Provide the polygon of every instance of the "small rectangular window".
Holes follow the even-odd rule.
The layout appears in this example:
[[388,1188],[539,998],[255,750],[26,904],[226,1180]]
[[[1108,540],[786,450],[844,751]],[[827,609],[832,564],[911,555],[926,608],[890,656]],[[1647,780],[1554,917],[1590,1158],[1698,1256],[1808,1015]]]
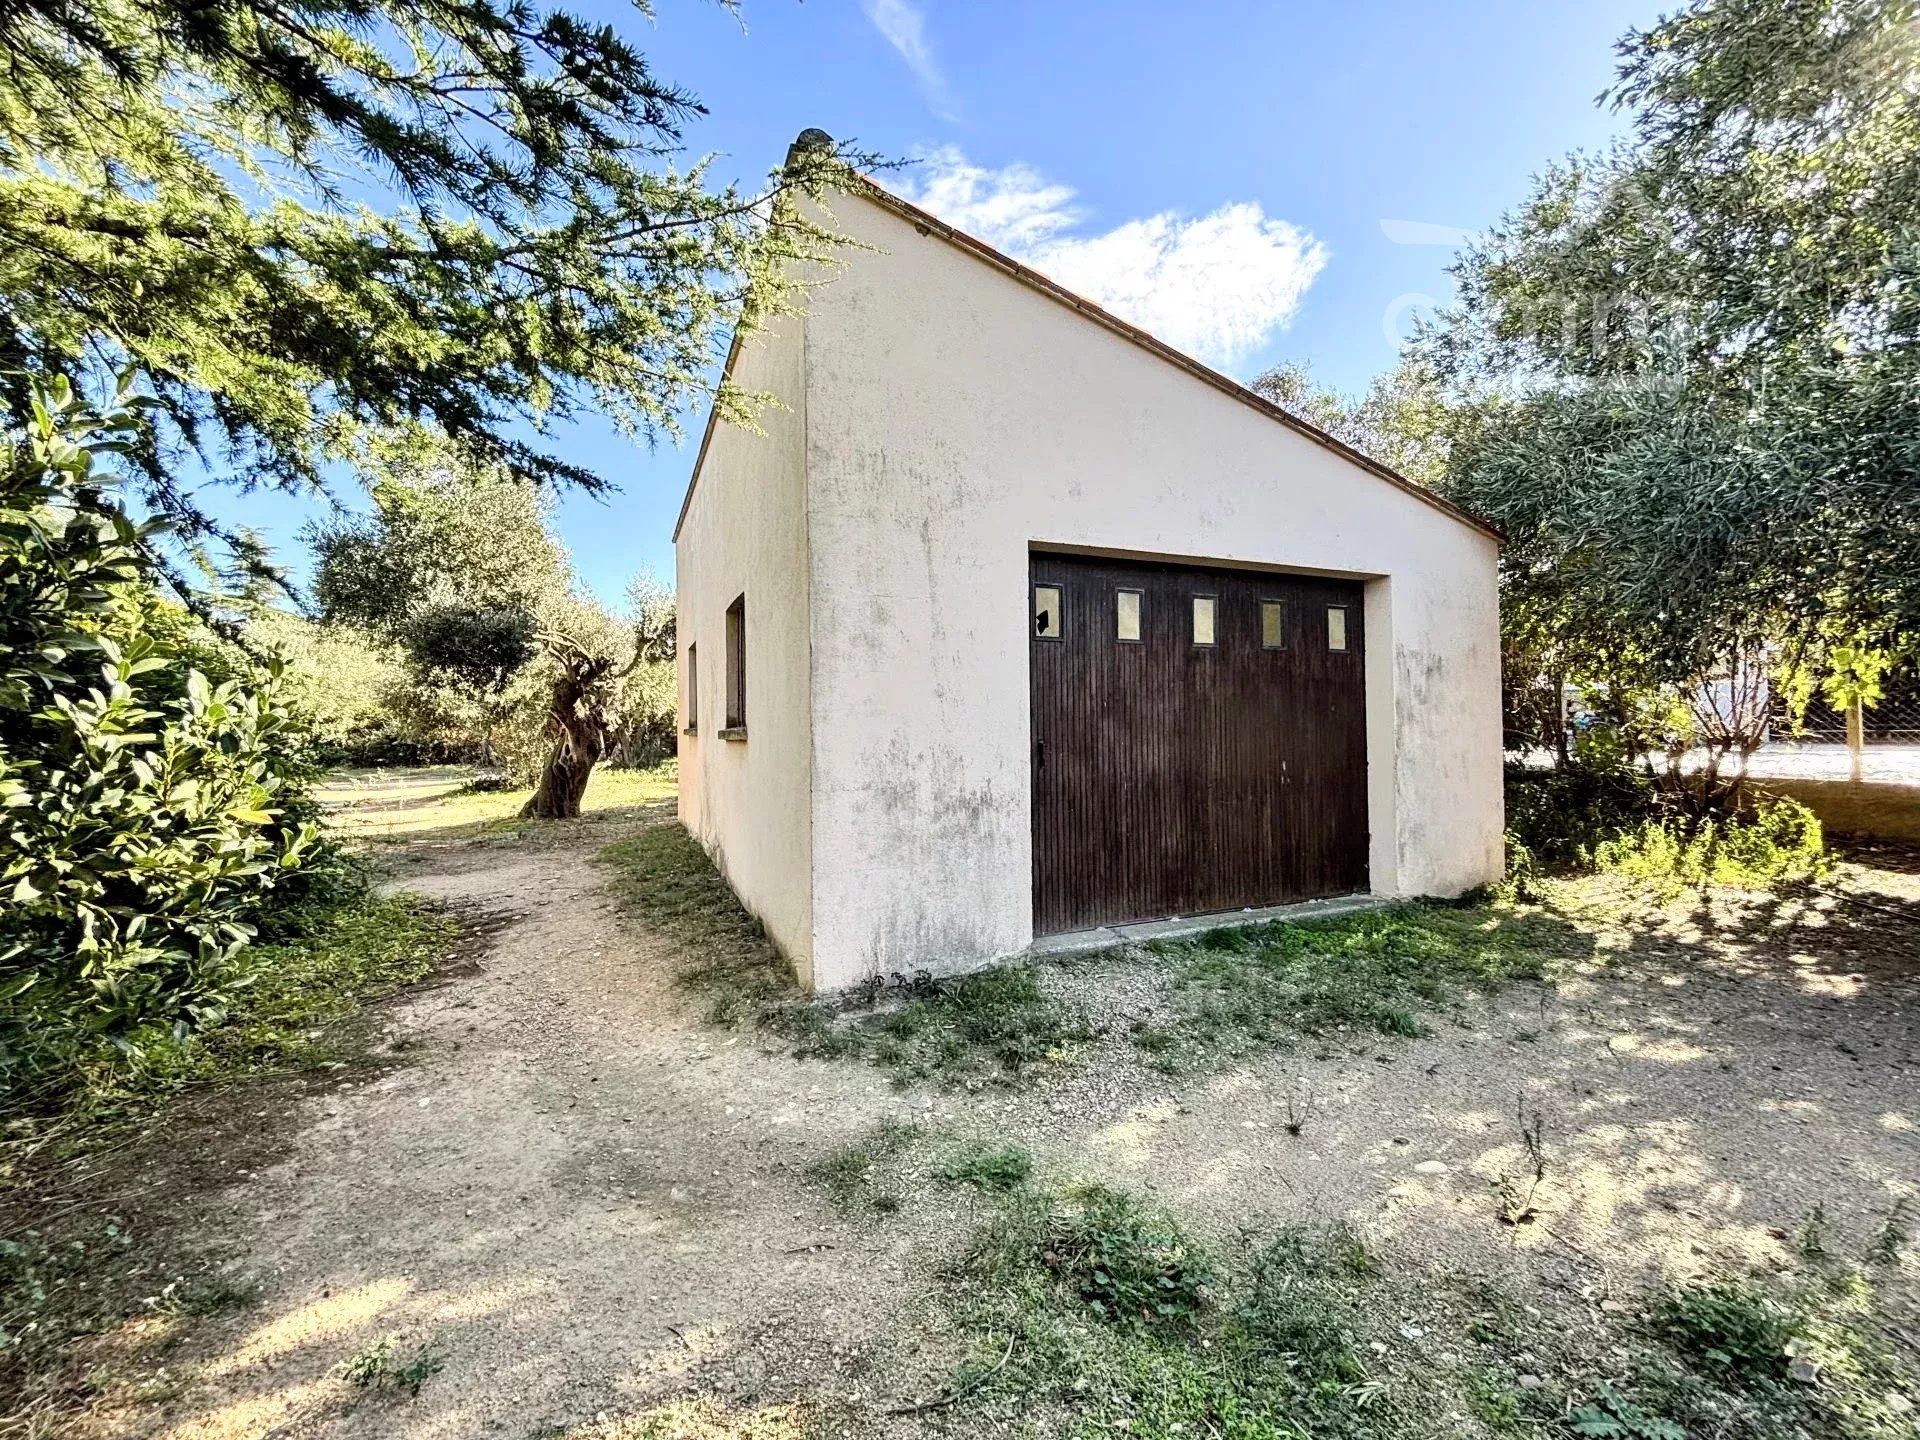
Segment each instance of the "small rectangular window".
[[1138,590],[1120,589],[1116,591],[1116,639],[1123,642],[1140,642],[1142,638],[1142,592]]
[[1037,638],[1058,639],[1062,637],[1062,589],[1056,585],[1037,585],[1033,586],[1033,633]]
[[1194,596],[1192,603],[1193,643],[1197,646],[1213,646],[1216,642],[1216,616],[1217,596]]
[[745,599],[742,593],[728,608],[725,619],[726,667],[726,728],[730,731],[743,731],[746,726],[746,636]]
[[1327,633],[1328,647],[1330,651],[1346,651],[1348,647],[1347,622],[1347,608],[1343,606],[1330,606],[1327,610]]
[[687,650],[685,729],[686,734],[697,734],[698,724],[698,688],[697,643],[689,643]]
[[1261,619],[1261,644],[1264,649],[1286,649],[1285,624],[1286,605],[1283,600],[1263,600],[1260,607]]

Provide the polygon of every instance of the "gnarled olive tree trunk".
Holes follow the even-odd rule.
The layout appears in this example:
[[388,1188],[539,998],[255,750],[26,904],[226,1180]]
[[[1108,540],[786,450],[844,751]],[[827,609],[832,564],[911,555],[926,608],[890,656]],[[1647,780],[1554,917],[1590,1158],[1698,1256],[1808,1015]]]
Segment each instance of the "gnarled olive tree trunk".
[[611,658],[592,655],[569,641],[555,646],[559,671],[554,684],[546,728],[553,744],[543,765],[535,792],[520,812],[522,817],[564,819],[577,817],[592,768],[606,755],[612,728],[609,714],[614,663]]

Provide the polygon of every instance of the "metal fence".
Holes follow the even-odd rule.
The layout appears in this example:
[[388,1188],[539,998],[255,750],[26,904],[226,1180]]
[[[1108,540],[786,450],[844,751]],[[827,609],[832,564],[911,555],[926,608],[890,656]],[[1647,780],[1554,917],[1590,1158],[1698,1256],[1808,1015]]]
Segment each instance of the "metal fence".
[[[1859,779],[1869,782],[1920,786],[1920,671],[1905,669],[1886,678],[1882,700],[1862,709],[1862,744]],[[1848,780],[1853,777],[1853,758],[1849,748],[1846,713],[1816,699],[1796,726],[1783,711],[1778,712],[1767,743],[1753,758],[1749,773],[1764,777]]]

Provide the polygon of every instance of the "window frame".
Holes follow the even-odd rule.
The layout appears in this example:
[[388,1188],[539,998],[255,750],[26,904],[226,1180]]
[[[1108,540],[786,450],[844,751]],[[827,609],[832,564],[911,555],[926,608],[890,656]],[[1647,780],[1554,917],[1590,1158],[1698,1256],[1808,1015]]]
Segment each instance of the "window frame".
[[[1057,581],[1031,580],[1029,588],[1028,625],[1030,638],[1055,643],[1065,640],[1065,585]],[[1042,590],[1051,590],[1055,596],[1054,609],[1055,633],[1047,634],[1038,628],[1037,621],[1040,610],[1037,593]]]
[[685,701],[685,719],[684,734],[694,736],[698,734],[699,700],[697,657],[697,641],[689,641],[686,652]]
[[[1327,614],[1326,642],[1328,653],[1344,654],[1352,652],[1351,639],[1351,604],[1329,604],[1325,607]],[[1340,628],[1342,641],[1337,646],[1333,643],[1332,616],[1337,611],[1341,616]]]
[[[1259,600],[1260,632],[1260,648],[1265,651],[1284,651],[1290,648],[1286,631],[1288,603],[1286,599],[1278,597],[1264,597]],[[1279,616],[1276,641],[1268,643],[1266,627],[1266,615],[1270,607],[1278,610]]]
[[727,606],[725,624],[725,724],[720,733],[722,739],[745,739],[747,732],[747,623],[746,598],[744,590]]
[[[1114,597],[1114,643],[1145,645],[1145,608],[1144,604],[1145,590],[1139,587],[1125,586],[1116,586],[1113,591]],[[1121,595],[1133,595],[1136,600],[1134,617],[1136,634],[1130,638],[1120,633],[1120,599]]]
[[[1219,592],[1197,592],[1190,595],[1189,614],[1190,643],[1193,649],[1217,649],[1219,644],[1220,613]],[[1203,600],[1209,603],[1211,639],[1203,641],[1198,638],[1198,604]]]

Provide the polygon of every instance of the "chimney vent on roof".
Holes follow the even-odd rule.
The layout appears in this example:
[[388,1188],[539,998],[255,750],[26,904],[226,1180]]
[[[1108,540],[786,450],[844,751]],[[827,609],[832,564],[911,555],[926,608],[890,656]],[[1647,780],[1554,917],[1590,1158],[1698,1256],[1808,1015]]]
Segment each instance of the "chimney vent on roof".
[[833,151],[836,142],[829,133],[817,127],[808,127],[800,132],[788,150],[787,165],[792,165],[807,151]]

